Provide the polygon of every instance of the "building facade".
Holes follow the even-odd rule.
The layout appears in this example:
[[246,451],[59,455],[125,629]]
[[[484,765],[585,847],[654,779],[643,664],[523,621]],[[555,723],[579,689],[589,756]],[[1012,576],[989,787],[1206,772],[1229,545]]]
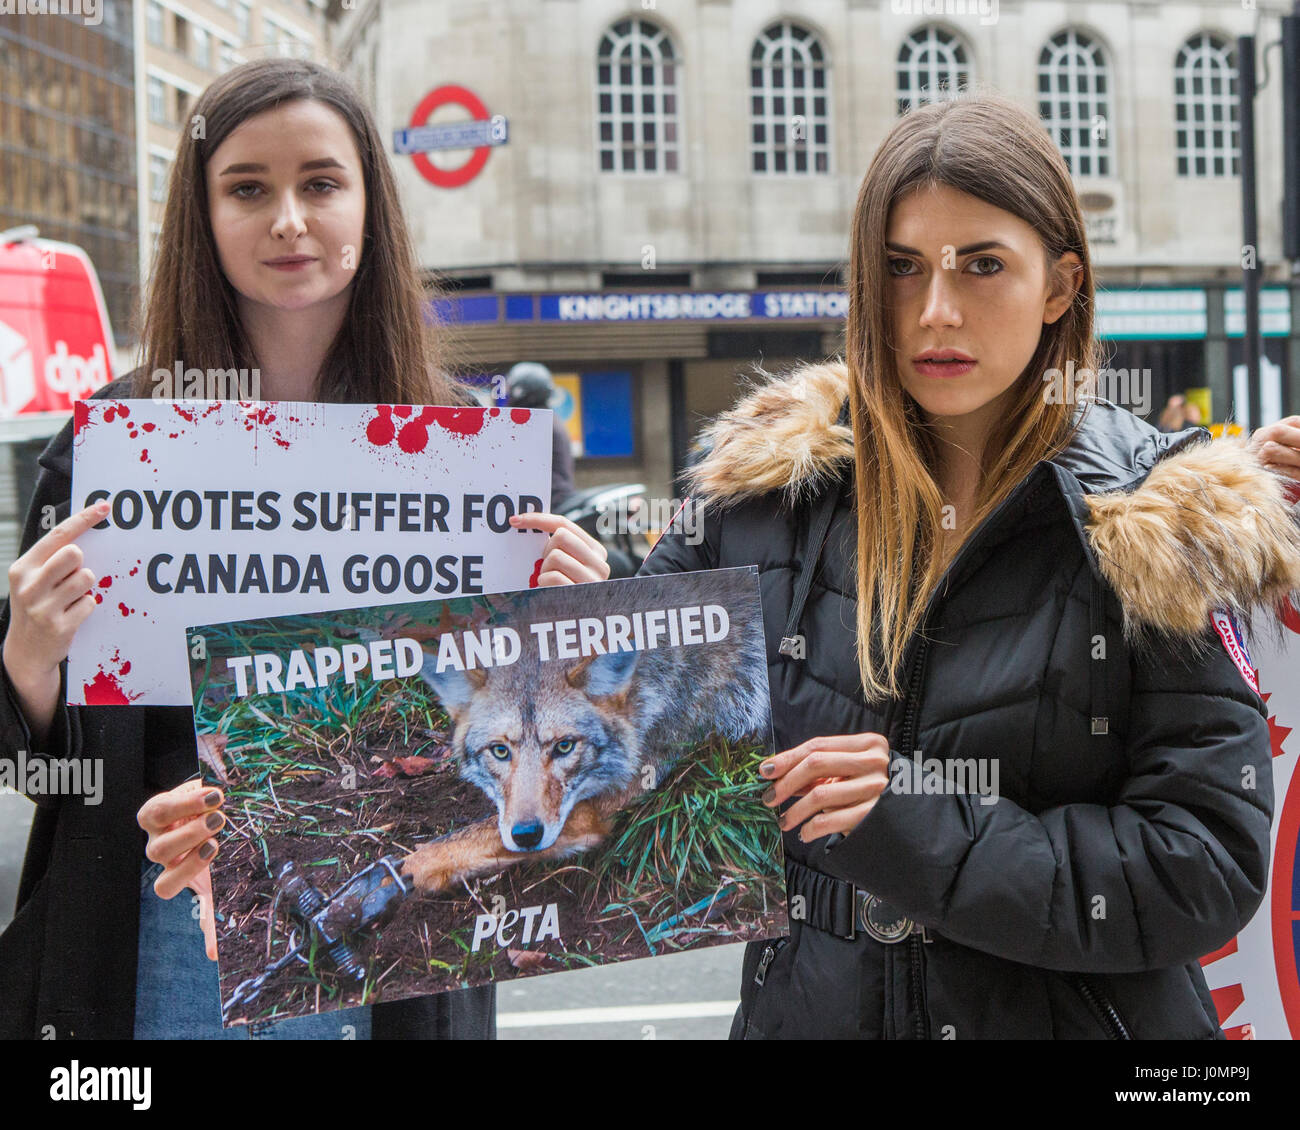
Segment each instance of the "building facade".
[[139,280],[136,251],[137,215],[136,157],[137,145],[134,111],[134,55],[131,0],[112,0],[92,18],[58,12],[0,15],[0,231],[35,224],[42,237],[83,247],[96,266],[118,347],[129,343]]
[[[738,372],[756,360],[770,367],[836,352],[843,326],[843,273],[855,194],[875,149],[902,111],[962,87],[993,87],[1038,113],[1069,161],[1086,212],[1100,286],[1098,325],[1114,368],[1147,373],[1152,413],[1170,393],[1206,387],[1215,420],[1229,415],[1241,352],[1240,138],[1237,117],[1237,36],[1254,33],[1260,56],[1291,4],[1261,0],[1256,6],[1111,0],[1090,3],[897,0],[480,0],[357,0],[334,24],[334,53],[370,94],[396,166],[422,263],[449,279],[462,355],[471,369],[488,372],[520,359],[543,360],[563,374],[585,420],[583,475],[636,474],[664,494],[699,421],[735,399]],[[1276,75],[1257,98],[1261,262],[1265,265],[1266,416],[1300,408],[1300,320],[1280,247],[1280,81]],[[417,151],[437,135],[476,118],[496,123],[496,140],[473,149]]]

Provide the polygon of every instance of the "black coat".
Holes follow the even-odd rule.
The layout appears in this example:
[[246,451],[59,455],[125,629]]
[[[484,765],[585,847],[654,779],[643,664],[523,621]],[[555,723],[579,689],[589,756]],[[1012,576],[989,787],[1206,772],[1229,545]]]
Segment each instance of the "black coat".
[[[0,938],[0,1038],[131,1038],[134,1020],[141,862],[146,838],[135,815],[153,790],[147,785],[144,727],[167,729],[192,713],[185,707],[80,707],[59,706],[43,755],[53,757],[105,759],[101,804],[87,806],[78,798],[39,795],[20,882],[15,916]],[[372,1038],[488,1038],[495,1035],[495,990],[489,987],[373,1006]],[[73,428],[70,421],[39,456],[41,469],[20,547],[25,553],[50,527],[40,521],[47,506],[60,521],[70,514]],[[0,664],[0,759],[13,760],[18,749],[31,750],[30,734],[6,674]],[[95,398],[128,397],[130,373],[94,393]],[[7,633],[10,612],[8,600],[0,611],[0,640]],[[67,661],[60,665],[66,689]]]
[[[733,1036],[752,1038],[1222,1038],[1198,960],[1235,937],[1261,904],[1268,872],[1273,795],[1266,711],[1209,626],[1216,606],[1242,613],[1300,586],[1300,531],[1289,519],[1280,482],[1234,441],[1209,442],[1200,428],[1166,437],[1128,412],[1102,401],[1090,408],[1069,450],[1037,466],[964,544],[927,612],[923,635],[909,644],[905,695],[875,710],[861,693],[857,667],[851,436],[841,412],[848,385],[844,366],[827,364],[763,386],[710,428],[707,457],[692,470],[692,496],[706,503],[702,540],[692,545],[684,526],[671,528],[647,559],[641,574],[759,565],[777,749],[789,749],[814,736],[878,732],[890,740],[892,774],[911,791],[887,789],[853,832],[804,844],[792,832],[783,837],[787,857],[807,865],[814,885],[840,879],[883,899],[929,931],[889,946],[858,929],[853,939],[810,926],[793,908],[789,943],[750,945]],[[997,801],[939,790],[947,766],[966,758],[997,759]],[[809,565],[816,571],[795,635],[803,636],[803,659],[778,653],[798,579]],[[812,515],[828,490],[839,494],[824,551],[808,546]]]

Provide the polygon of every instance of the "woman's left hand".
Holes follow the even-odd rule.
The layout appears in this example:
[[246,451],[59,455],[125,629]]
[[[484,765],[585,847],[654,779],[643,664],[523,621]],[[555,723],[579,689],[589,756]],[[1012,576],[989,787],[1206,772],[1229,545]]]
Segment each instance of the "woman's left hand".
[[570,520],[559,515],[529,512],[512,516],[508,521],[517,529],[541,529],[550,535],[544,546],[538,581],[538,586],[550,586],[607,580],[610,574],[607,552],[602,544]]
[[1254,431],[1249,439],[1249,448],[1254,451],[1265,466],[1295,481],[1300,482],[1300,415],[1293,415]]
[[859,824],[888,785],[889,742],[882,734],[869,732],[858,734],[815,737],[760,764],[760,774],[775,783],[763,794],[763,803],[773,809],[794,795],[801,798],[780,817],[781,831],[788,831],[802,824],[798,837],[806,843],[833,833],[849,834]]

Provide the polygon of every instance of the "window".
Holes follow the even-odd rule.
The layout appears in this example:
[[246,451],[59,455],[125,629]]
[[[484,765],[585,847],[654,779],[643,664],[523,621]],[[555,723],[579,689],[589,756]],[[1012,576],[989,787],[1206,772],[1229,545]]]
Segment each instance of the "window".
[[146,25],[147,39],[150,44],[160,45],[164,43],[163,32],[163,8],[154,0],[149,0],[146,9]]
[[954,98],[971,80],[972,70],[967,49],[955,35],[937,26],[929,25],[917,29],[908,36],[899,50],[897,68],[897,91],[898,111],[900,115],[921,104]]
[[150,77],[147,81],[148,107],[149,119],[155,122],[167,122],[164,103],[164,84],[158,78]]
[[192,38],[193,46],[193,58],[198,65],[206,69],[211,68],[211,43],[210,38],[206,30],[195,26],[193,30]]
[[665,31],[646,20],[626,20],[616,23],[602,38],[598,52],[597,113],[599,159],[601,172],[680,172],[680,148],[677,77],[679,60]]
[[1185,177],[1201,177],[1238,175],[1240,158],[1237,101],[1237,77],[1234,52],[1224,38],[1203,32],[1189,39],[1178,52],[1175,65],[1175,118],[1177,175]]
[[174,49],[184,55],[189,55],[189,37],[190,27],[187,20],[183,16],[175,15],[175,27]]
[[1098,43],[1069,28],[1052,37],[1040,52],[1038,71],[1039,113],[1075,176],[1111,176],[1110,98],[1108,65]]
[[151,154],[149,158],[150,186],[150,199],[157,202],[161,202],[165,200],[169,163],[167,159],[158,155]]
[[250,38],[251,30],[251,7],[240,0],[235,0],[235,14],[237,30],[241,40],[246,42]]
[[750,90],[751,98],[751,170],[756,173],[829,173],[829,117],[826,61],[821,43],[812,33],[788,20],[769,26],[755,42],[751,54]]
[[183,90],[176,89],[176,110],[177,112],[176,121],[182,123],[188,124],[189,109],[192,101],[192,97],[190,93]]

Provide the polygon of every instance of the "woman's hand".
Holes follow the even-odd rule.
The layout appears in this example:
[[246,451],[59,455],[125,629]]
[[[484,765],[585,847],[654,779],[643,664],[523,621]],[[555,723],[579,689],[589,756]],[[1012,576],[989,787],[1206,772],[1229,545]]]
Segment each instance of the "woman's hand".
[[888,785],[889,744],[882,734],[868,733],[815,737],[792,749],[775,755],[761,764],[760,773],[774,783],[763,795],[763,804],[774,808],[793,796],[801,798],[779,818],[782,832],[800,826],[799,838],[806,843],[833,833],[849,834],[859,824]]
[[208,958],[215,961],[217,956],[212,894],[209,867],[219,848],[213,836],[226,821],[219,809],[224,799],[221,790],[205,786],[201,780],[189,780],[174,789],[154,795],[142,806],[137,815],[138,824],[149,834],[144,855],[152,862],[163,863],[164,869],[153,887],[160,898],[169,900],[186,887],[194,891],[199,900],[200,918]]
[[1249,442],[1250,449],[1254,451],[1265,466],[1295,481],[1300,482],[1300,416],[1293,415],[1259,429],[1252,433]]
[[539,529],[548,532],[550,536],[545,544],[538,580],[538,586],[550,586],[607,580],[610,574],[606,551],[603,545],[569,519],[555,514],[531,513],[513,515],[508,521],[517,529]]
[[9,567],[11,621],[4,641],[3,662],[12,682],[17,686],[39,686],[52,679],[57,693],[59,664],[66,657],[75,631],[97,606],[91,591],[96,579],[94,572],[83,566],[84,554],[74,541],[105,518],[110,508],[108,502],[100,502],[68,517],[43,536]]

